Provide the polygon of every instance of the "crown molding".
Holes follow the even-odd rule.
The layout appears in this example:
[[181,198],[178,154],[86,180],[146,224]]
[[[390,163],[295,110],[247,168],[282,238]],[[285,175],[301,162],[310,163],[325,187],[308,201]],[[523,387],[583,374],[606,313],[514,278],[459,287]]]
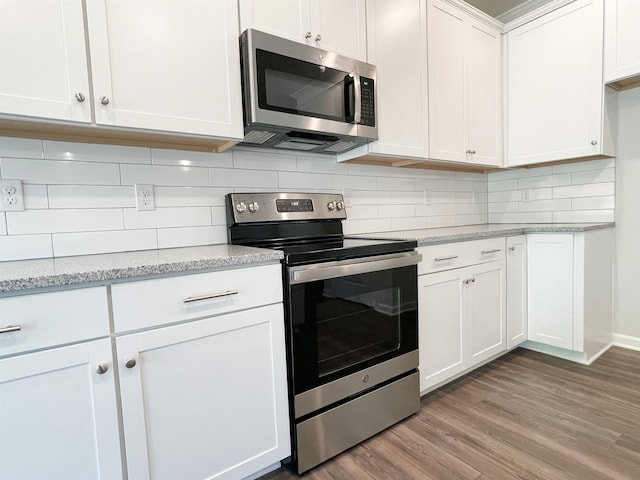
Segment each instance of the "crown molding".
[[[513,15],[519,15],[512,20],[503,24],[504,31],[505,33],[562,7],[568,4],[575,2],[577,0],[553,0],[550,2],[545,2],[545,0],[530,0],[520,6],[510,10],[499,17],[503,17],[507,15],[512,16],[512,11],[515,12]],[[536,10],[530,10],[533,6]]]
[[441,0],[445,3],[449,4],[454,7],[458,9],[463,11],[475,19],[500,31],[501,33],[504,29],[504,23],[490,16],[484,12],[469,4],[462,0]]

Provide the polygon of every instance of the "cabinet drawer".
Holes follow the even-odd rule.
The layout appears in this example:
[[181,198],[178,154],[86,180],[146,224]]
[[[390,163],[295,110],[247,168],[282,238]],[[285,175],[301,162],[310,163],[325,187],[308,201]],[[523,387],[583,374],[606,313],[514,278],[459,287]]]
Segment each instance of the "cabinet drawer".
[[418,250],[422,255],[422,260],[418,267],[418,275],[453,269],[481,263],[503,259],[505,258],[505,238],[503,237],[485,239],[464,242],[448,243],[423,247],[419,247]]
[[77,342],[109,335],[108,301],[106,287],[91,288],[0,298],[0,329],[7,329],[12,325],[21,329],[0,334],[0,357],[53,346]]
[[112,286],[112,300],[115,332],[122,332],[147,328],[225,313],[282,301],[282,273],[280,264],[229,270],[120,284]]

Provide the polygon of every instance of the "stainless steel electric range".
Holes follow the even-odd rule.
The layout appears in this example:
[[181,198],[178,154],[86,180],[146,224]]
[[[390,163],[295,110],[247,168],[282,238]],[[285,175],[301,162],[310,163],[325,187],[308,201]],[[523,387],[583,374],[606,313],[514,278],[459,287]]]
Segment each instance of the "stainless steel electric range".
[[280,249],[284,252],[283,269],[288,375],[292,444],[292,466],[299,475],[419,410],[417,268],[420,256],[415,250],[416,242],[354,238],[343,236],[342,221],[347,217],[342,195],[313,193],[233,193],[226,196],[230,243]]

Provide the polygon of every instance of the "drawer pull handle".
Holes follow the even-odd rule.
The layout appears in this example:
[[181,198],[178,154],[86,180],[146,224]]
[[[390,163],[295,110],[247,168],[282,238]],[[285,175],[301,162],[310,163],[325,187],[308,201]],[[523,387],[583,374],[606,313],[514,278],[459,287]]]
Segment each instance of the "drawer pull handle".
[[96,372],[101,375],[106,373],[108,371],[109,367],[107,363],[101,363],[97,365]]
[[135,359],[131,358],[133,359],[128,359],[125,363],[125,367],[129,369],[134,368],[136,364],[137,363]]
[[450,255],[452,256],[438,257],[434,258],[434,261],[438,262],[442,261],[451,260],[459,258],[459,256],[455,255]]
[[484,250],[480,253],[483,255],[494,253],[500,252],[502,250],[500,249],[492,249],[488,250]]
[[190,303],[205,300],[229,296],[236,295],[240,292],[236,290],[228,290],[230,291],[221,292],[210,294],[204,295],[185,298],[182,303]]
[[7,325],[9,326],[1,327],[0,328],[0,334],[5,333],[9,333],[19,331],[21,330],[21,326],[17,325]]

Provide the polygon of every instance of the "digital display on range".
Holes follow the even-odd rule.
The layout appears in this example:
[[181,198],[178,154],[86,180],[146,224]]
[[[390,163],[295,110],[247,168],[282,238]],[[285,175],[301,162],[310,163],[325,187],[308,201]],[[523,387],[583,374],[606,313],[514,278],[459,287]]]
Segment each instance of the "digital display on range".
[[314,211],[313,204],[312,200],[308,199],[276,199],[276,207],[277,211],[282,213],[289,212],[310,212]]

